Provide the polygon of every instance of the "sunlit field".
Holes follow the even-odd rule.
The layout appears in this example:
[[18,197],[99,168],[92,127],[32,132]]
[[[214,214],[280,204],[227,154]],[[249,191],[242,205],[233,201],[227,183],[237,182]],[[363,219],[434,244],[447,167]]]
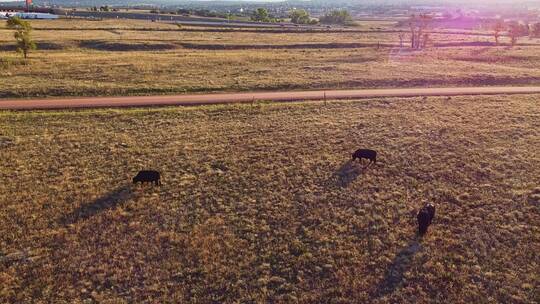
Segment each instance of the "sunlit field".
[[[62,112],[0,112],[0,303],[87,303],[251,303],[538,303],[540,299],[540,153],[540,107],[537,96],[479,97],[412,99],[382,99],[346,102],[249,105]],[[415,213],[427,200],[438,205],[434,222],[424,239],[417,238]],[[164,177],[162,187],[132,186],[129,182],[139,169],[159,169]],[[379,162],[369,167],[350,161],[351,153],[362,146],[378,150]],[[63,54],[36,53],[36,58]]]
[[322,29],[305,32],[292,30],[230,29],[190,27],[178,28],[175,24],[155,23],[147,21],[111,20],[103,21],[59,20],[55,21],[31,21],[35,29],[33,36],[37,42],[39,50],[30,54],[30,60],[24,63],[14,51],[13,32],[4,28],[0,29],[0,97],[90,96],[103,95],[141,95],[233,91],[408,87],[433,86],[518,85],[538,85],[540,81],[539,39],[522,38],[516,47],[508,48],[508,37],[501,38],[502,46],[494,46],[494,38],[485,32],[460,32],[445,30],[434,30],[429,47],[422,51],[409,51],[406,40],[400,50],[398,30],[392,22],[361,22],[359,27]]

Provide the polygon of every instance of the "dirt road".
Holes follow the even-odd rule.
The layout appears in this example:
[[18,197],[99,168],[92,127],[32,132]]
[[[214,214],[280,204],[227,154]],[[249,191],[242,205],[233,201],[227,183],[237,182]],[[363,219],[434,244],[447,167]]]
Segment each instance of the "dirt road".
[[280,102],[297,101],[332,100],[393,97],[445,96],[478,95],[534,94],[540,94],[540,86],[538,87],[474,87],[390,89],[337,90],[319,91],[262,92],[250,93],[209,94],[189,95],[149,96],[105,97],[73,98],[37,99],[0,99],[0,110],[66,109],[75,108],[138,107],[149,106],[189,106],[213,104],[247,103],[255,101],[273,101]]

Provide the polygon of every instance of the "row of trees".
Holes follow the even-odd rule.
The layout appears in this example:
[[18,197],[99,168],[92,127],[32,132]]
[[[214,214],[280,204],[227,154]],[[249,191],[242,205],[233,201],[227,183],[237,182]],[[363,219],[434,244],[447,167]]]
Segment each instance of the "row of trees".
[[116,8],[112,8],[107,5],[103,6],[100,6],[99,8],[95,6],[89,9],[92,11],[96,11],[108,12],[113,11],[115,12],[120,11]]
[[[496,45],[500,45],[500,38],[504,35],[510,37],[511,43],[512,46],[516,45],[519,38],[529,36],[532,38],[540,38],[540,23],[531,24],[516,22],[518,21],[505,22],[502,20],[497,20],[492,27]],[[409,19],[408,24],[410,31],[410,44],[412,49],[422,49],[426,47],[430,41],[430,27],[434,17],[428,14],[420,14],[418,15],[412,15]],[[405,36],[404,34],[400,34],[400,46],[403,47]]]
[[497,20],[493,25],[493,33],[495,40],[495,42],[498,46],[500,43],[500,38],[505,31],[510,38],[512,46],[516,45],[519,38],[524,37],[530,36],[532,38],[540,38],[540,23],[531,24],[516,22],[518,21],[505,22],[502,20]]
[[[344,25],[352,23],[352,18],[350,14],[347,10],[335,10],[330,12],[319,18],[319,20],[311,17],[309,13],[305,10],[301,9],[297,9],[290,11],[288,16],[293,24],[318,24],[319,22],[323,24],[335,24]],[[263,8],[259,8],[252,13],[251,20],[261,22],[277,22],[281,20],[274,17],[270,15],[267,9]]]

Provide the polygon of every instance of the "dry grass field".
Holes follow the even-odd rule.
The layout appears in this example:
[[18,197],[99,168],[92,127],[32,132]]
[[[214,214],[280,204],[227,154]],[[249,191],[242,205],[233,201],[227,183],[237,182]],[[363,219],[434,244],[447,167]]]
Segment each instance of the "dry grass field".
[[[277,104],[60,112],[1,112],[0,117],[0,303],[385,303],[539,303],[540,297],[540,112],[538,96],[366,100],[353,102]],[[429,234],[421,240],[415,236],[415,212],[426,200],[437,203],[437,215]],[[143,167],[162,171],[163,187],[131,187],[130,178]],[[367,168],[349,161],[350,155],[358,147],[373,147],[381,153],[378,164]],[[68,55],[53,52],[35,54],[36,58]],[[88,51],[73,50],[85,57]],[[108,55],[92,51],[94,57]]]
[[515,48],[488,46],[494,38],[477,33],[469,35],[441,32],[432,35],[433,46],[421,52],[400,51],[398,34],[392,23],[368,23],[347,31],[281,32],[274,30],[251,30],[190,27],[178,28],[175,24],[153,23],[148,21],[112,20],[99,21],[59,20],[55,21],[31,21],[36,29],[33,33],[40,49],[32,54],[29,62],[24,63],[14,51],[12,31],[0,27],[0,97],[88,96],[103,95],[138,95],[225,91],[394,87],[485,85],[538,85],[540,81],[540,44],[538,40],[521,39],[521,45]]

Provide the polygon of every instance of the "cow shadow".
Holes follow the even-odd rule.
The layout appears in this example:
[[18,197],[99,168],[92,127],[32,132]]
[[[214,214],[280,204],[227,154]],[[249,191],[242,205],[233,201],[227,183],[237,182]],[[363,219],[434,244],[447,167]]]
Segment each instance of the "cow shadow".
[[134,196],[134,192],[129,185],[122,185],[102,196],[96,199],[91,202],[84,204],[79,207],[72,212],[64,216],[60,221],[65,225],[73,224],[90,218],[102,212],[107,210],[116,208],[117,205],[128,200]]
[[418,252],[422,250],[421,238],[417,235],[410,241],[408,245],[399,252],[394,259],[387,270],[383,279],[379,282],[374,295],[378,298],[383,297],[392,293],[402,284],[404,277],[404,273],[410,269],[412,265],[412,259]]
[[337,183],[339,187],[346,188],[352,183],[361,175],[363,174],[367,166],[362,167],[359,163],[352,160],[348,160],[348,161],[341,165],[339,169],[334,173],[337,178]]

